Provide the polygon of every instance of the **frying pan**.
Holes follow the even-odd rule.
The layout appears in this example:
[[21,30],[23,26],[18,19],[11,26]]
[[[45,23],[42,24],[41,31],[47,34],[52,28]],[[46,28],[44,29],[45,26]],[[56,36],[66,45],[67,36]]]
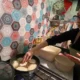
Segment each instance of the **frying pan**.
[[[31,75],[32,74],[36,71],[40,64],[40,60],[37,58],[39,57],[33,56],[32,59],[36,60],[37,67],[33,70],[27,71],[21,71],[17,70],[14,68],[13,68],[15,71],[15,74],[25,74],[26,72],[27,75]],[[24,57],[24,54],[20,54],[14,57],[10,60],[10,61],[11,66],[13,61],[18,59],[19,58]]]

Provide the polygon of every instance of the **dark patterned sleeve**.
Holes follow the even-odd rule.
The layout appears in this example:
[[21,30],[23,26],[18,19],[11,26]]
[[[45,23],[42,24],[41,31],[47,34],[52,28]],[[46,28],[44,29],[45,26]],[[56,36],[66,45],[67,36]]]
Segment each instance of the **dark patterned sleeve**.
[[75,30],[69,30],[71,31],[67,31],[57,36],[54,36],[46,40],[49,46],[50,45],[55,45],[56,43],[60,43],[68,40],[72,40],[75,34]]

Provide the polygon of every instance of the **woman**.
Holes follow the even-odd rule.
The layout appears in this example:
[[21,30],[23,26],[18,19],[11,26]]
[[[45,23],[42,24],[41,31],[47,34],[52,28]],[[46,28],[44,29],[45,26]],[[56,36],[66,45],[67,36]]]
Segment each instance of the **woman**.
[[[72,44],[71,44],[71,48],[73,48],[76,49],[77,51],[80,51],[80,11],[78,12],[76,17],[77,17],[77,25],[78,25],[78,28],[77,29],[72,29],[72,30],[65,32],[57,36],[56,35],[46,40],[47,40],[41,43],[41,44],[33,48],[26,53],[23,59],[23,62],[28,61],[29,59],[31,59],[32,55],[37,52],[36,51],[40,50],[42,48],[49,45],[55,45],[56,43],[60,43],[65,41],[71,40],[71,42]],[[80,61],[79,60],[76,61],[75,59],[72,58],[72,56],[69,55],[65,55],[69,57],[77,64],[78,64],[78,67],[76,65],[74,69],[74,80],[80,80],[80,76],[79,76],[80,75],[80,68],[79,68],[80,66],[79,66],[80,65]],[[78,70],[76,71],[76,66]],[[78,53],[78,56],[80,56]],[[79,34],[79,37],[78,34]],[[78,74],[76,75],[76,74]],[[78,36],[78,37],[77,36]],[[78,71],[79,71],[79,72]],[[78,73],[77,73],[78,72]],[[76,78],[76,79],[75,79]],[[78,79],[77,79],[78,78]]]

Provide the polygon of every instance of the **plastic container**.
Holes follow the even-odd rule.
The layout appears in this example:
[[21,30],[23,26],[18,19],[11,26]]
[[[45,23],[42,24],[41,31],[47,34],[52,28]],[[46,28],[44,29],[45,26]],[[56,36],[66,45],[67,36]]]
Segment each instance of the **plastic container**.
[[75,63],[70,60],[70,59],[65,56],[61,55],[57,55],[59,56],[56,56],[55,61],[55,65],[57,69],[63,72],[68,72],[72,70],[75,64]]
[[61,49],[54,46],[47,46],[43,48],[39,51],[39,56],[49,61],[54,61],[55,57],[61,52]]

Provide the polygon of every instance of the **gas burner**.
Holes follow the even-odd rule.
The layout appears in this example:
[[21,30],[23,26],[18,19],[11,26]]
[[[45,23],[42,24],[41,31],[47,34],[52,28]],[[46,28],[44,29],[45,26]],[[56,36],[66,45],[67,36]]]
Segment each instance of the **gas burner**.
[[33,75],[23,74],[16,74],[15,79],[13,80],[68,80],[63,77],[59,75],[45,67],[41,65],[40,65],[37,71],[32,74]]

